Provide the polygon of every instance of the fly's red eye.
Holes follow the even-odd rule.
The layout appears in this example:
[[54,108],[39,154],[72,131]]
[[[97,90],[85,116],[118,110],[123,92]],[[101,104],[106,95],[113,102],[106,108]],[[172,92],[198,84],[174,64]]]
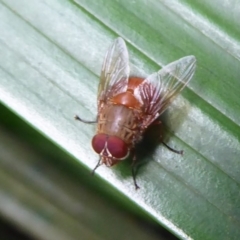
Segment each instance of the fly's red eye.
[[107,148],[108,150],[114,158],[121,159],[126,158],[128,156],[128,152],[129,152],[126,144],[123,140],[115,136],[109,136],[107,144]]
[[101,153],[104,148],[107,141],[107,135],[105,134],[98,134],[94,136],[92,140],[92,146],[96,153],[97,152],[99,154]]
[[[121,139],[115,136],[109,136],[105,134],[100,133],[100,134],[95,135],[92,140],[92,146],[96,153],[97,152],[98,154],[102,153],[103,155],[107,155],[111,156],[116,159],[123,159],[127,157],[129,152],[128,148],[125,142]],[[107,148],[104,150],[105,146]],[[104,152],[101,151],[105,150],[104,151]]]

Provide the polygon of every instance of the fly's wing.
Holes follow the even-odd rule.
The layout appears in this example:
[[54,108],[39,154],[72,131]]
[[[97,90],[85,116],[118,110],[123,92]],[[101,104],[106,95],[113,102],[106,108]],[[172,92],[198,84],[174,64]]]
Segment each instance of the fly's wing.
[[148,115],[148,125],[153,121],[161,114],[162,114],[184,87],[186,86],[193,76],[195,71],[196,65],[196,58],[193,56],[187,56],[169,64],[161,69],[161,70],[153,74],[148,77],[135,89],[134,94],[137,98],[143,105],[143,110],[146,115]]
[[129,75],[129,61],[128,52],[125,43],[123,39],[119,37],[115,40],[106,53],[102,68],[101,73],[100,81],[98,89],[98,101],[106,102],[107,99],[117,94],[127,90],[128,79]]

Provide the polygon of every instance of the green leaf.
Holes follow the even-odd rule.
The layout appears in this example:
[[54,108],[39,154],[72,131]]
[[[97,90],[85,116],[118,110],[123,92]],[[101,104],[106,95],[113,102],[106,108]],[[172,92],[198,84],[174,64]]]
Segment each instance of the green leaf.
[[126,41],[129,49],[132,66],[132,73],[144,76],[156,71],[164,65],[186,55],[195,55],[197,59],[197,70],[195,76],[181,96],[177,98],[163,117],[165,126],[169,135],[168,144],[184,151],[184,156],[180,156],[169,151],[161,145],[143,159],[148,161],[139,171],[137,179],[141,189],[136,192],[133,186],[129,166],[123,164],[111,169],[102,166],[96,171],[100,176],[138,205],[164,226],[180,238],[205,239],[240,239],[240,149],[239,145],[240,127],[240,103],[239,98],[240,80],[240,47],[239,8],[235,6],[236,1],[228,1],[221,5],[216,1],[207,1],[195,2],[184,0],[152,1],[112,1],[108,0],[90,1],[79,0],[75,1],[53,0],[44,1],[10,0],[2,0],[0,10],[1,17],[0,26],[0,97],[2,102],[49,138],[91,169],[96,165],[98,158],[91,148],[91,139],[94,133],[94,127],[75,122],[72,117],[77,113],[87,119],[94,119],[96,115],[96,93],[103,56],[114,38],[121,35]]
[[[59,148],[5,108],[0,104],[1,119],[0,132],[0,208],[1,218],[15,226],[22,231],[38,239],[64,240],[69,239],[106,239],[127,239],[129,235],[135,239],[151,239],[153,240],[171,236],[166,230],[157,228],[149,218],[143,221],[142,218],[144,216],[134,204],[129,202],[124,196],[110,188],[97,177],[90,177],[90,171],[86,171],[80,164]],[[13,233],[5,227],[1,233],[1,237],[5,239],[13,239]],[[105,198],[109,195],[114,195],[114,202],[110,199]],[[126,205],[124,209],[119,203]],[[123,211],[127,208],[132,211]],[[138,214],[132,214],[138,210]],[[141,228],[144,223],[145,228]],[[141,217],[137,219],[136,215]],[[2,228],[2,219],[0,224]],[[98,189],[95,188],[97,183]]]

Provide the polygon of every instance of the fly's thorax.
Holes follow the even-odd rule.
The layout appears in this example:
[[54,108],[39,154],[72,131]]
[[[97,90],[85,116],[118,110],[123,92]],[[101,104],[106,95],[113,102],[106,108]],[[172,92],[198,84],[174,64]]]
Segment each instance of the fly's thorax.
[[135,142],[136,136],[139,132],[140,128],[140,112],[133,109],[131,109],[121,105],[115,105],[111,103],[108,103],[102,108],[100,113],[99,114],[97,130],[97,133],[102,133],[118,137],[124,141],[128,146],[132,146]]

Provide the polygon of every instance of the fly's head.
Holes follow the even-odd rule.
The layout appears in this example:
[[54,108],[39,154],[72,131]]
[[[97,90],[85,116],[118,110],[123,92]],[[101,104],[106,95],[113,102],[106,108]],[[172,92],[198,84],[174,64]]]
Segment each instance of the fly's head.
[[118,137],[114,136],[110,136],[106,134],[100,133],[94,136],[92,140],[92,146],[95,151],[95,152],[99,154],[101,159],[101,164],[104,164],[109,167],[114,165],[118,163],[118,162],[127,158],[129,154],[129,149],[127,145],[123,140]]

